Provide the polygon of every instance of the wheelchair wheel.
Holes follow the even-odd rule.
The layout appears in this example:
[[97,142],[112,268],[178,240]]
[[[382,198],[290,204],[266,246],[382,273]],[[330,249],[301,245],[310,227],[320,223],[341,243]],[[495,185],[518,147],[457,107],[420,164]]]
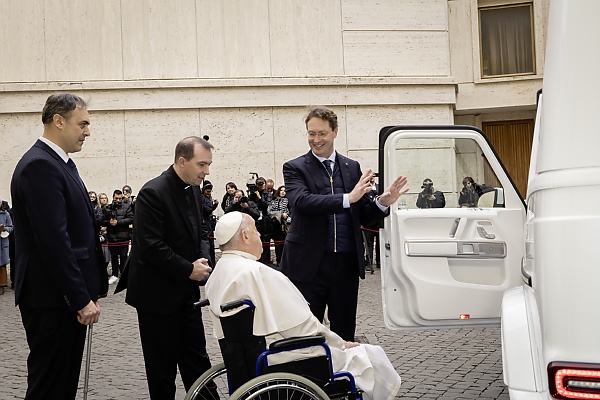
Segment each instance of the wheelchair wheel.
[[208,400],[229,399],[229,394],[228,383],[226,369],[223,362],[212,367],[199,377],[186,394],[185,400]]
[[254,399],[269,400],[330,400],[325,392],[313,382],[299,375],[275,372],[259,376],[249,381],[236,390],[231,396],[229,400],[239,400],[237,399],[250,400]]

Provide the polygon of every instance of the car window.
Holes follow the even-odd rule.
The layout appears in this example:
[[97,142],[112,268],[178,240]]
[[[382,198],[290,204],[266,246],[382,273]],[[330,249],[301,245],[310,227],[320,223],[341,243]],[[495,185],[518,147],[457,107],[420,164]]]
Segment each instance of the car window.
[[473,139],[422,139],[403,138],[397,140],[395,145],[396,159],[395,172],[393,176],[404,175],[408,176],[410,191],[399,199],[399,208],[417,209],[473,207],[486,208],[504,206],[503,188],[485,157],[479,145]]

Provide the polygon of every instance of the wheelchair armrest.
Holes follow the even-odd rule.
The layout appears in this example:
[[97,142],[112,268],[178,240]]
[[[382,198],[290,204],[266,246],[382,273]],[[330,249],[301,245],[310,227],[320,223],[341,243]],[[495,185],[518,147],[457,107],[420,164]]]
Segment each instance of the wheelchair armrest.
[[194,303],[193,305],[193,309],[199,309],[203,307],[207,306],[210,304],[208,299],[203,299],[199,301]]
[[222,312],[226,312],[243,306],[243,305],[247,305],[251,308],[255,308],[254,307],[253,303],[249,300],[245,300],[239,299],[240,300],[236,300],[223,304],[219,305]]
[[320,345],[325,343],[325,337],[318,335],[320,336],[297,337],[282,339],[278,341],[274,342],[269,346],[269,350],[278,352],[280,351],[293,350],[301,348]]

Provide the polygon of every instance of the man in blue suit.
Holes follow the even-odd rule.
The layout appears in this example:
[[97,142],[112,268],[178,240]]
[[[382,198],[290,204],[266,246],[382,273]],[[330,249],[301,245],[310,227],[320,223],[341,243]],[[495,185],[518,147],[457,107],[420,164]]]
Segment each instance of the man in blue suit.
[[338,133],[337,115],[327,108],[314,108],[305,119],[310,152],[284,164],[283,171],[290,211],[294,217],[287,235],[281,262],[283,271],[298,288],[307,300],[314,315],[322,322],[327,305],[331,329],[347,341],[354,341],[359,278],[364,279],[365,273],[360,227],[384,218],[389,212],[389,208],[407,189],[403,189],[407,182],[406,177],[397,177],[387,190],[375,199],[369,199],[368,194],[371,190],[370,180],[373,175],[373,171],[361,172],[359,163],[334,151],[334,141]]
[[85,100],[70,94],[59,94],[48,97],[42,113],[44,131],[41,137],[24,155],[15,168],[11,184],[13,212],[19,227],[15,232],[16,259],[15,272],[15,300],[20,309],[30,351],[27,362],[28,370],[28,386],[25,399],[75,399],[78,385],[85,340],[86,326],[98,322],[100,314],[98,299],[107,295],[108,279],[93,211],[86,188],[68,154],[80,151],[86,138],[90,135],[89,127],[90,121]]

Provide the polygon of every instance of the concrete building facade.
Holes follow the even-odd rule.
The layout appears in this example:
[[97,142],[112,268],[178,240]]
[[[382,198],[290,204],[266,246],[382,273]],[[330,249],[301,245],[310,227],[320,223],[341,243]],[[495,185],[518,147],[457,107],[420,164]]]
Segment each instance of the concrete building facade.
[[[488,122],[533,120],[537,91],[542,85],[548,0],[177,0],[106,0],[88,1],[46,0],[40,1],[0,0],[0,197],[9,197],[10,177],[19,158],[42,133],[40,111],[48,95],[58,92],[72,92],[90,101],[92,135],[74,158],[89,190],[109,193],[127,183],[136,191],[147,181],[171,165],[176,141],[188,135],[208,135],[216,148],[210,178],[220,199],[229,180],[243,187],[251,171],[283,185],[282,164],[308,150],[303,119],[310,105],[325,105],[338,112],[340,127],[336,148],[361,162],[363,169],[377,168],[378,131],[384,126],[400,124],[467,124],[482,128]],[[482,38],[482,22],[490,11],[516,8],[530,15],[529,62],[515,72],[490,73],[489,60],[481,56],[491,48]],[[514,32],[505,22],[514,20],[509,13],[499,32]]]

